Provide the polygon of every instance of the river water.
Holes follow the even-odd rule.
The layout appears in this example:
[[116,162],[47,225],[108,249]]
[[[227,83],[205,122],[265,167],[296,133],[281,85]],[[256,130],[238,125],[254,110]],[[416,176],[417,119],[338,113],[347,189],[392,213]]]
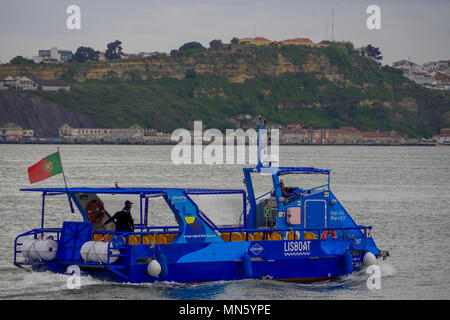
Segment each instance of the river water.
[[[0,299],[241,299],[450,299],[450,147],[286,146],[280,147],[280,166],[309,166],[332,169],[331,189],[359,225],[373,225],[372,234],[379,248],[390,252],[390,257],[381,264],[381,288],[369,290],[367,284],[368,274],[361,272],[342,279],[311,284],[300,284],[261,280],[229,281],[186,285],[171,283],[143,284],[114,284],[83,276],[81,289],[71,290],[67,288],[67,276],[49,273],[30,273],[13,266],[14,239],[19,234],[41,225],[40,194],[19,192],[20,188],[29,187],[26,168],[57,150],[55,145],[0,145]],[[69,186],[113,186],[116,180],[120,186],[243,188],[242,165],[176,165],[171,162],[171,146],[60,145],[64,169]],[[45,224],[49,227],[60,227],[64,220],[81,221],[80,214],[71,214],[65,199],[52,199],[48,205],[49,213]],[[38,187],[63,187],[62,174],[32,185]]]

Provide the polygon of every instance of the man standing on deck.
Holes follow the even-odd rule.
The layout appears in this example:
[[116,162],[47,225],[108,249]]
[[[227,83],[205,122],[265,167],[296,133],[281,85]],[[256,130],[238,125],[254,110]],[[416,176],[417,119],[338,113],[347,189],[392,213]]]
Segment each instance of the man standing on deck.
[[130,212],[133,204],[131,201],[127,200],[126,199],[125,204],[123,210],[117,212],[102,225],[104,226],[113,221],[115,221],[116,225],[116,231],[119,232],[133,232],[134,230],[134,222]]

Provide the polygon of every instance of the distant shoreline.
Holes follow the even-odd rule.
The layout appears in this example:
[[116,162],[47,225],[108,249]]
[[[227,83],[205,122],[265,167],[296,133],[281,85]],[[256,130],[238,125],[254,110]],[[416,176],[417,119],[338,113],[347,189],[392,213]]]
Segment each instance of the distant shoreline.
[[[150,143],[152,144],[145,143],[94,143],[96,142],[88,143],[80,143],[58,142],[54,141],[50,142],[22,142],[4,141],[0,141],[0,146],[1,144],[10,145],[93,145],[97,146],[102,145],[116,145],[120,146],[127,145],[153,146],[155,145],[162,146],[174,146],[179,143]],[[445,144],[429,143],[403,144],[346,144],[334,144],[323,143],[319,144],[281,144],[278,146],[375,146],[414,146],[421,146],[425,147],[440,146],[445,146],[450,147],[450,145]],[[210,145],[207,143],[202,144],[205,146]]]

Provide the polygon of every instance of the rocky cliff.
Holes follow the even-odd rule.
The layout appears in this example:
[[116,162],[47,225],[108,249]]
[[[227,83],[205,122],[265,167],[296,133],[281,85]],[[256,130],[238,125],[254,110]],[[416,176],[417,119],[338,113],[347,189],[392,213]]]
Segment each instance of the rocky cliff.
[[59,129],[63,124],[68,123],[76,127],[92,127],[97,125],[95,118],[83,115],[77,112],[61,106],[48,100],[30,93],[0,92],[0,124],[8,122],[18,123],[24,129],[33,129],[36,137],[57,137],[59,134]]

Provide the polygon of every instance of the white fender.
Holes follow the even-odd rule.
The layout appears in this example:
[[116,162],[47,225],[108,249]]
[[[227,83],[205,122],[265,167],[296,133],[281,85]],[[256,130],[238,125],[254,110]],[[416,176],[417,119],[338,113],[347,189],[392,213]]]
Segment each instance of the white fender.
[[158,277],[161,272],[161,266],[159,262],[155,259],[153,259],[147,266],[147,272],[150,276],[157,277]]
[[368,266],[373,265],[377,263],[377,259],[376,259],[375,255],[370,252],[366,252],[363,258],[363,262],[365,266]]

